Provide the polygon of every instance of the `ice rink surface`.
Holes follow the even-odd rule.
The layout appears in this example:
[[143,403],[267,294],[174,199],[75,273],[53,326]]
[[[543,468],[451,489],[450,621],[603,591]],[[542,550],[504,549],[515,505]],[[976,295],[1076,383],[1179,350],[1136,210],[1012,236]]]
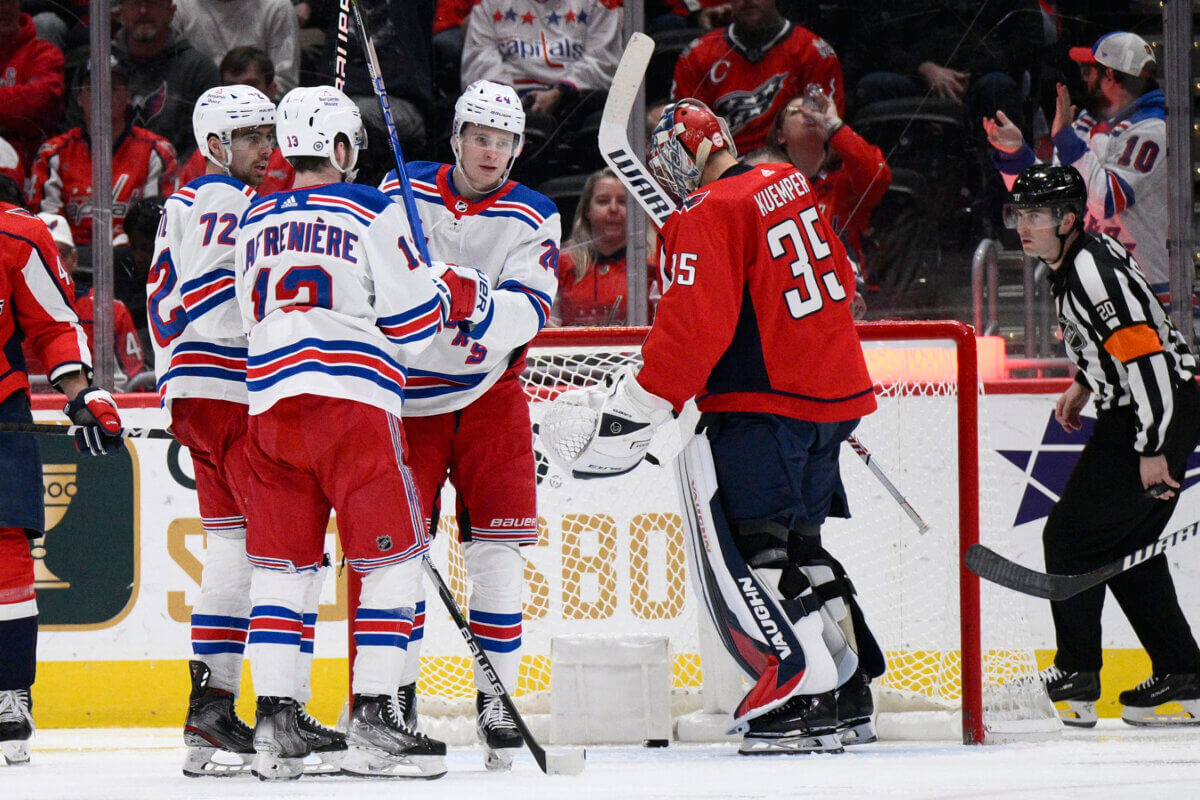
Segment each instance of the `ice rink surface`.
[[1060,740],[1050,743],[968,747],[947,743],[882,743],[857,747],[837,756],[739,757],[734,745],[673,745],[669,748],[589,747],[586,770],[578,777],[544,776],[527,753],[519,755],[512,773],[486,773],[477,750],[453,747],[448,756],[449,775],[434,781],[357,780],[348,778],[309,778],[273,786],[248,776],[188,780],[180,772],[184,754],[179,730],[165,729],[38,730],[29,766],[0,768],[0,796],[6,800],[231,800],[235,798],[355,798],[473,798],[531,800],[542,798],[606,798],[640,800],[664,798],[789,798],[851,800],[858,798],[1060,798],[1196,797],[1200,772],[1200,727],[1165,730],[1135,729],[1116,720],[1103,720],[1091,731],[1068,730]]

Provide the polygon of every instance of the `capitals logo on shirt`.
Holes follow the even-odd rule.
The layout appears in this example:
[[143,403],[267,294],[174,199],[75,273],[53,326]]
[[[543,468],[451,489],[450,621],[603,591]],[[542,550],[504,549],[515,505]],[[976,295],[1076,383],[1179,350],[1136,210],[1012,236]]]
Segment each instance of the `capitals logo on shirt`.
[[787,77],[786,73],[779,73],[769,78],[751,92],[732,92],[719,98],[714,109],[718,115],[724,117],[732,132],[737,132],[750,121],[758,118],[767,112],[782,89]]

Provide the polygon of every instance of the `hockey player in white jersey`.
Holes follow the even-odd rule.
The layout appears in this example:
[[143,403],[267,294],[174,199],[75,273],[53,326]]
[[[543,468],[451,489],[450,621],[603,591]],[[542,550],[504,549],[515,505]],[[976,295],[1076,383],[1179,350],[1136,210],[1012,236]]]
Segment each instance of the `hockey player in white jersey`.
[[[205,566],[191,621],[193,656],[189,666],[192,687],[184,732],[188,750],[183,770],[188,776],[225,775],[248,767],[253,753],[251,730],[234,714],[250,612],[250,567],[245,554],[246,523],[244,502],[248,473],[244,450],[247,424],[245,373],[246,343],[234,293],[234,230],[264,177],[273,142],[275,107],[265,95],[250,86],[236,85],[210,89],[198,99],[192,115],[196,144],[208,159],[207,171],[167,199],[156,240],[156,251],[148,281],[148,317],[160,372],[159,391],[176,438],[189,449],[194,466],[202,522],[206,535]],[[343,736],[310,718],[300,707],[302,727],[324,759],[313,759],[312,772],[336,771],[346,747]],[[318,599],[314,595],[305,612],[312,631]],[[240,763],[213,757],[218,749],[241,756]],[[304,647],[311,660],[311,632]]]
[[[518,547],[537,542],[536,483],[528,403],[519,383],[527,345],[546,323],[557,286],[560,228],[559,212],[548,198],[507,178],[523,144],[524,112],[513,88],[488,81],[476,81],[456,102],[451,141],[456,165],[416,162],[407,166],[431,258],[484,272],[493,286],[491,312],[472,317],[473,327],[447,328],[410,366],[404,414],[424,520],[431,534],[436,531],[440,488],[448,477],[458,494],[456,517],[472,591],[468,602],[471,627],[508,691],[515,691],[520,657],[524,560]],[[503,705],[476,667],[477,730],[489,769],[507,769],[522,739]],[[419,669],[419,630],[415,629],[398,701],[415,724],[415,683]],[[394,172],[384,179],[383,191],[398,197],[400,185]]]
[[[331,87],[296,88],[279,103],[276,126],[282,152],[296,170],[294,189],[257,200],[243,215],[236,244],[236,293],[248,341],[247,370],[251,516],[248,520],[247,555],[253,567],[248,649],[257,697],[254,773],[265,780],[296,779],[310,746],[298,726],[296,698],[305,600],[319,579],[325,532],[331,509],[336,511],[342,547],[350,567],[362,577],[361,601],[350,624],[356,646],[352,683],[353,698],[343,773],[352,775],[433,778],[444,774],[445,746],[405,728],[390,697],[400,678],[415,611],[421,558],[428,548],[400,417],[409,363],[441,330],[453,300],[445,284],[418,258],[404,210],[375,188],[349,184],[365,135],[358,109],[343,93]],[[486,314],[488,291],[479,277],[470,285]]]

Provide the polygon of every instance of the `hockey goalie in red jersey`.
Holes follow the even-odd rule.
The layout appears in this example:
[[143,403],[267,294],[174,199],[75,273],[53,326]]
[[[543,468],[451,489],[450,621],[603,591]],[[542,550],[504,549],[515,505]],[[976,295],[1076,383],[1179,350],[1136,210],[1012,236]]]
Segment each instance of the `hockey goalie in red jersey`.
[[819,529],[827,516],[847,517],[848,507],[837,464],[841,444],[877,403],[851,314],[855,280],[843,246],[816,209],[812,189],[801,173],[785,165],[740,166],[726,124],[703,103],[689,98],[667,106],[651,138],[650,167],[669,193],[683,200],[662,230],[661,262],[669,284],[642,352],[645,366],[615,374],[608,388],[565,399],[595,411],[588,444],[569,463],[574,474],[617,474],[637,467],[656,428],[693,397],[701,412],[699,432],[679,457],[676,467],[690,528],[690,545],[699,559],[698,578],[719,637],[753,685],[734,711],[734,732],[745,733],[740,753],[842,752],[842,745],[874,741],[869,679],[883,673],[883,658],[864,621],[844,569],[821,545]]

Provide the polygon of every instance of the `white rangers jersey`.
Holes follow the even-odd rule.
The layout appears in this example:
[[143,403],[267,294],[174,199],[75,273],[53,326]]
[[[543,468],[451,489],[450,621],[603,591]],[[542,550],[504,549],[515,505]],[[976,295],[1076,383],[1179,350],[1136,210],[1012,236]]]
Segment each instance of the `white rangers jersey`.
[[441,300],[428,266],[419,259],[403,209],[374,187],[338,183],[273,194],[254,203],[243,215],[236,246],[237,299],[249,340],[247,379],[250,415],[261,414],[282,398],[304,394],[342,398],[377,407],[400,416],[409,364],[414,356],[429,345],[442,326]]
[[[454,166],[429,162],[414,162],[406,165],[431,258],[487,272],[493,288],[494,319],[481,336],[474,330],[470,336],[453,326],[438,334],[433,345],[410,364],[405,415],[427,416],[464,408],[495,384],[506,370],[522,360],[525,347],[546,324],[556,291],[561,224],[556,206],[546,197],[512,180],[474,204],[457,194],[451,179]],[[382,190],[400,201],[401,189],[393,170],[383,181]]]
[[[1072,166],[1080,172],[1088,189],[1088,205],[1085,224],[1088,231],[1112,236],[1136,258],[1155,292],[1164,302],[1169,300],[1169,268],[1166,243],[1166,162],[1165,95],[1157,90],[1143,95],[1108,120],[1100,121],[1085,112],[1054,137],[1055,163]],[[997,154],[995,159],[1009,189],[1020,172],[1036,161],[1028,146],[1013,154]]]
[[235,296],[234,263],[235,233],[243,213],[257,197],[252,188],[229,176],[205,174],[169,196],[160,221],[147,288],[147,311],[159,373],[158,384],[161,403],[169,412],[172,400],[187,397],[218,399],[246,404],[246,341]]
[[621,0],[480,0],[472,9],[467,20],[462,62],[462,84],[464,88],[481,78],[511,85],[519,92],[565,84],[577,90],[608,90],[623,49]]

